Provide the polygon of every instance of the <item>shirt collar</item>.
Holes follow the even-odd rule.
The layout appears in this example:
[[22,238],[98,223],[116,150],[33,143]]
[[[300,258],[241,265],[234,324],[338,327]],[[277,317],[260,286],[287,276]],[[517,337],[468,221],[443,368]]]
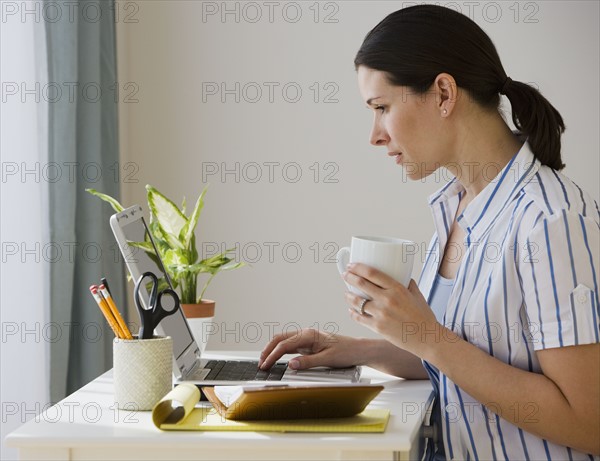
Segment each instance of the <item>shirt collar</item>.
[[[466,232],[468,241],[478,240],[485,232],[505,206],[515,197],[537,172],[541,163],[534,157],[527,139],[526,139],[521,148],[492,180],[468,205],[457,219],[458,223]],[[440,202],[447,202],[455,196],[463,192],[464,188],[457,179],[454,178],[430,197],[429,203],[432,208]],[[499,167],[492,164],[483,171],[491,175],[497,171]]]

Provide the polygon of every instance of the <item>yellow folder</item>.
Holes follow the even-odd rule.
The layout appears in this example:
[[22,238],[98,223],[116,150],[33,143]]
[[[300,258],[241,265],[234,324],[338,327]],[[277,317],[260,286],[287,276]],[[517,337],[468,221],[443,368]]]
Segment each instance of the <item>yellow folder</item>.
[[384,432],[389,419],[390,411],[386,409],[366,409],[356,416],[340,418],[328,418],[308,419],[241,421],[227,419],[214,408],[194,408],[200,397],[200,392],[196,386],[192,384],[185,383],[178,386],[163,398],[153,409],[153,419],[155,426],[162,430],[197,431],[252,431],[285,432],[376,433]]

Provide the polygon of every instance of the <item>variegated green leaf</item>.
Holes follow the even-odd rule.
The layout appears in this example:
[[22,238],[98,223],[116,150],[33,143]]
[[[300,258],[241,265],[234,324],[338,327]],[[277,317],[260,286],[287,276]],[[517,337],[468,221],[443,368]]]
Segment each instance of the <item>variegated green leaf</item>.
[[195,274],[204,273],[208,273],[212,272],[210,267],[200,263],[199,263],[187,266],[189,272]]
[[154,248],[150,242],[136,242],[128,241],[128,245],[134,247],[139,248],[143,250],[147,253],[156,254]]
[[165,252],[163,263],[168,266],[175,265],[189,265],[189,261],[187,257],[187,253],[183,250],[179,249],[170,249]]
[[162,278],[158,279],[158,288],[157,286],[158,292],[159,292],[163,291],[168,288],[170,288],[170,287],[165,277],[160,277]]
[[204,197],[208,187],[207,185],[203,190],[196,202],[194,209],[189,219],[182,229],[181,231],[180,238],[186,248],[188,248],[190,244],[190,240],[194,238],[194,232],[204,204]]
[[202,264],[208,267],[219,267],[224,265],[230,262],[231,258],[226,257],[224,254],[221,254],[205,259],[199,262]]
[[190,247],[189,254],[190,263],[195,263],[198,259],[199,255],[196,246],[196,241],[194,237],[193,235],[190,243]]
[[118,213],[124,210],[124,208],[117,200],[110,196],[106,194],[101,193],[94,189],[87,188],[86,191],[91,194],[109,203],[116,212]]
[[182,202],[181,209],[181,213],[185,215],[186,215],[186,209],[187,205],[186,198],[184,195]]
[[150,185],[147,185],[147,198],[150,209],[158,225],[162,232],[163,239],[168,243],[171,248],[179,248],[184,249],[186,248],[179,239],[181,231],[188,221],[186,217],[181,212],[177,206],[170,200]]
[[240,267],[241,267],[245,266],[245,262],[237,262],[239,263],[225,265],[219,270],[226,271],[236,269]]
[[[157,267],[161,266],[159,260],[154,248],[150,242],[137,242],[127,241],[130,246],[144,250],[147,255],[156,265]],[[135,253],[130,257],[136,258]]]

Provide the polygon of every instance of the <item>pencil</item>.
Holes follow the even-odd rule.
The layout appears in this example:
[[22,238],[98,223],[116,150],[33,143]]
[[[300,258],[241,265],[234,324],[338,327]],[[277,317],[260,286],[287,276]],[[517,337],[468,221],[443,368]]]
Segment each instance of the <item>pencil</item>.
[[103,284],[108,292],[112,296],[111,292],[107,279],[104,277],[102,277],[101,280],[101,284]]
[[120,328],[118,324],[112,314],[110,308],[106,302],[101,296],[96,285],[92,285],[90,288],[91,293],[108,323],[117,338],[122,339],[124,338],[124,334],[122,333]]
[[99,290],[101,294],[107,302],[110,309],[120,328],[124,335],[124,339],[132,340],[133,337],[125,322],[116,306],[112,297],[110,293],[104,284],[99,285]]

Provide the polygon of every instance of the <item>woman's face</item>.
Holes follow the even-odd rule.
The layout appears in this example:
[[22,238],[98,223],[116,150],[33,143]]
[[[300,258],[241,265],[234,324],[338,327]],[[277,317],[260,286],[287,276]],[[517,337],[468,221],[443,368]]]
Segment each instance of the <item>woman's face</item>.
[[423,178],[434,172],[444,161],[444,146],[448,146],[446,136],[448,135],[447,130],[442,130],[442,112],[443,108],[441,98],[435,90],[423,95],[414,94],[408,87],[390,85],[384,72],[362,66],[358,67],[358,79],[361,95],[368,106],[374,110],[374,120],[370,139],[370,143],[376,146],[385,146],[389,155],[395,159],[396,163],[403,166],[408,177],[414,180]]

